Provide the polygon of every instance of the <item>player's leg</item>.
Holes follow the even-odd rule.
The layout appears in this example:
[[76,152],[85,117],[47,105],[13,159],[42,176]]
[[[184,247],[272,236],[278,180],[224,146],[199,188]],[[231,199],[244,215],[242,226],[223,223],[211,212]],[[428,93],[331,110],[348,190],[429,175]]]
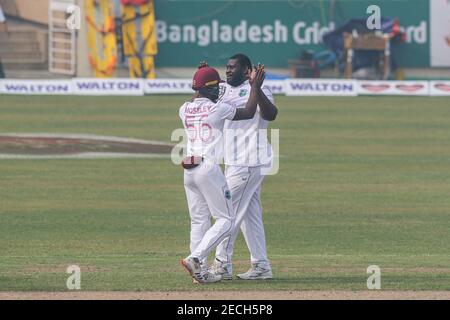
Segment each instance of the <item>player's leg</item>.
[[220,266],[231,271],[232,256],[236,239],[240,229],[240,226],[247,213],[247,209],[250,203],[253,194],[255,193],[263,178],[258,171],[253,168],[245,167],[229,166],[226,171],[227,179],[230,189],[233,201],[233,206],[236,212],[236,222],[230,236],[222,241],[216,250],[216,260],[215,264],[217,268]]
[[[211,226],[210,214],[207,203],[203,195],[200,191],[196,186],[193,180],[188,174],[185,178],[185,188],[191,224],[190,239],[190,252],[192,253],[197,247],[201,241],[207,231]],[[203,259],[201,262],[202,264],[202,268],[207,268],[207,259]]]
[[[193,222],[194,232],[191,231],[191,254],[186,258],[181,260],[181,264],[190,274],[196,283],[213,283],[221,280],[221,276],[212,274],[202,267],[202,261],[206,261],[209,251],[213,248],[211,243],[218,242],[222,239],[215,239],[215,237],[224,237],[230,231],[234,217],[234,212],[227,210],[227,204],[221,197],[225,198],[225,193],[220,191],[218,186],[222,185],[224,190],[227,190],[225,178],[219,168],[212,170],[203,163],[198,167],[189,172],[185,172],[185,185],[190,211],[191,218]],[[216,224],[205,231],[205,227],[210,225],[210,209],[219,213],[213,215],[216,219]],[[218,208],[214,205],[214,201],[218,201],[224,205]],[[231,200],[229,200],[229,207],[232,208]]]
[[196,184],[198,188],[202,193],[207,203],[210,212],[215,221],[211,228],[205,233],[202,239],[194,251],[191,255],[201,260],[207,257],[210,251],[220,243],[223,239],[229,235],[234,224],[235,216],[229,190],[224,176],[220,169],[220,167],[216,165],[206,175],[196,175]]
[[[228,186],[229,186],[231,194],[234,209],[236,214],[235,227],[239,229],[240,222],[242,221],[243,217],[242,218],[243,211],[236,210],[243,204],[243,200],[246,201],[243,197],[248,187],[250,174],[247,167],[226,166],[225,171]],[[221,262],[225,264],[231,264],[231,257],[232,251],[231,246],[235,239],[235,237],[227,237],[217,246],[216,251],[216,259]]]
[[260,264],[269,267],[270,263],[267,256],[265,233],[263,221],[261,201],[260,196],[261,186],[254,194],[251,200],[245,217],[241,224],[241,229],[250,252],[251,256],[251,264]]
[[237,275],[241,279],[247,280],[268,279],[272,279],[272,273],[269,261],[267,255],[265,232],[263,222],[261,201],[260,197],[261,185],[252,197],[246,214],[241,224],[241,229],[250,252],[252,267],[245,273]]

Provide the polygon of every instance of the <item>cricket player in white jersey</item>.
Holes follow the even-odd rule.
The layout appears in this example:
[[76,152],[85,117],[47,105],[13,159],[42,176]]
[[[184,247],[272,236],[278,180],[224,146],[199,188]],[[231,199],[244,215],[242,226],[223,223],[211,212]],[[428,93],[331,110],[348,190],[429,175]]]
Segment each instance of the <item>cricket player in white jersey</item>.
[[[229,236],[234,225],[235,215],[229,189],[224,175],[221,170],[219,165],[223,152],[223,131],[225,120],[247,120],[253,118],[257,107],[257,93],[262,85],[265,75],[264,68],[260,67],[256,72],[255,79],[249,89],[249,97],[244,108],[237,108],[231,104],[218,103],[220,76],[215,69],[208,67],[202,67],[195,73],[193,80],[193,89],[198,91],[195,99],[191,102],[187,102],[181,106],[179,113],[188,137],[186,157],[181,161],[184,168],[184,183],[191,221],[190,249],[191,253],[187,258],[181,260],[181,264],[189,273],[196,283],[213,283],[221,280],[223,276],[211,274],[205,266],[208,255],[224,238]],[[215,219],[215,224],[211,226],[211,216]]]
[[[221,275],[224,280],[232,280],[232,257],[234,245],[240,228],[242,231],[251,256],[251,267],[247,272],[237,275],[238,279],[248,280],[269,279],[273,277],[269,260],[267,255],[265,235],[262,217],[262,209],[260,197],[262,183],[264,179],[264,171],[269,172],[272,162],[272,148],[267,139],[268,122],[275,120],[278,113],[271,91],[263,85],[256,90],[258,105],[256,115],[247,121],[231,122],[226,120],[224,141],[225,149],[225,176],[230,189],[234,208],[236,212],[236,220],[230,236],[223,240],[216,248],[216,259],[210,269],[211,274]],[[246,55],[236,54],[229,59],[226,68],[227,83],[221,86],[220,102],[234,105],[239,109],[246,105],[249,98],[253,70],[253,77],[255,69]]]

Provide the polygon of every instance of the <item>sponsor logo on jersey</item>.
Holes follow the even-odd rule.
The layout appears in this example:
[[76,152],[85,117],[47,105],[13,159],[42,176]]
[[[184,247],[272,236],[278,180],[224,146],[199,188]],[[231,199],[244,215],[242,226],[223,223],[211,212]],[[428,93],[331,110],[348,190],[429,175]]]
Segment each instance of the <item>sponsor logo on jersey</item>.
[[242,97],[246,96],[248,91],[247,89],[241,89],[240,93],[239,91],[239,96]]

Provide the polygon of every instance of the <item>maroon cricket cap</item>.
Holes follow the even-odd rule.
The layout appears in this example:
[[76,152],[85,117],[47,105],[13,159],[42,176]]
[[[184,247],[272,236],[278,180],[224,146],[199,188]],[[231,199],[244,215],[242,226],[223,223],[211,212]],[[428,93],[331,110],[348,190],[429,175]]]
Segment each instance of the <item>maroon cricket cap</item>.
[[192,87],[194,90],[198,90],[201,88],[215,85],[219,83],[223,83],[218,72],[216,69],[209,67],[204,67],[199,69],[198,69],[193,78]]

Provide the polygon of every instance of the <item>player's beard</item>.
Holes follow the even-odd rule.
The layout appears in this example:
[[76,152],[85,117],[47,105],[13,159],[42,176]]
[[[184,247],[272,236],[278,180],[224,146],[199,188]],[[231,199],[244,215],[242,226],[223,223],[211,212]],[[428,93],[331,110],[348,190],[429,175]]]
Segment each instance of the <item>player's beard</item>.
[[204,96],[214,102],[218,102],[217,101],[219,97],[219,86],[213,86],[215,87],[210,87],[202,88],[199,90],[200,94]]
[[247,78],[245,74],[243,73],[235,73],[234,75],[229,78],[227,78],[227,83],[232,86],[235,87],[239,86],[247,80]]

